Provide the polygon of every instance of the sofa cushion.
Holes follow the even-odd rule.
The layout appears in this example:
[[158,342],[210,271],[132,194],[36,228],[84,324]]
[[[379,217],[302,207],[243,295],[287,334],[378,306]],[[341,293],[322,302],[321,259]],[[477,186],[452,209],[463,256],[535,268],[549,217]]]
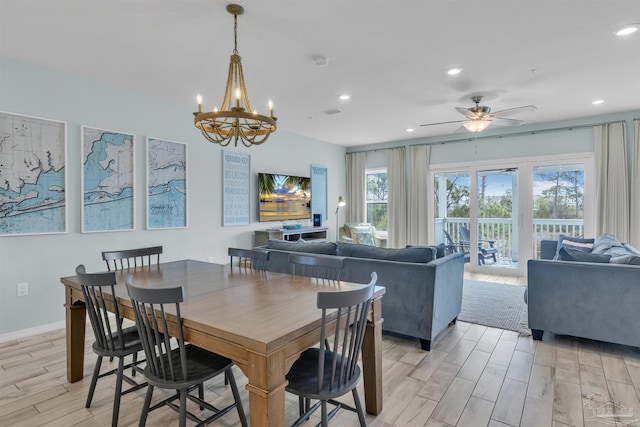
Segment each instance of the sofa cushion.
[[580,250],[572,249],[566,247],[562,247],[559,251],[559,260],[564,261],[590,262],[599,263],[608,263],[612,257],[608,255],[597,254],[585,252]]
[[396,261],[404,262],[427,263],[436,258],[436,250],[432,247],[413,247],[401,249],[385,248],[339,242],[337,245],[337,249],[336,253],[338,256]]
[[640,256],[631,254],[627,254],[629,255],[624,255],[612,257],[611,258],[609,262],[613,264],[623,264],[636,265],[640,265]]
[[332,242],[308,242],[302,241],[294,242],[283,240],[269,239],[266,245],[267,249],[271,249],[319,254],[336,255],[336,243]]
[[562,234],[560,234],[558,240],[557,246],[556,253],[553,259],[559,259],[559,255],[560,249],[564,246],[568,247],[571,249],[577,249],[581,248],[584,249],[584,252],[591,252],[594,244],[594,239],[592,238],[589,239],[573,237]]
[[410,245],[406,245],[406,248],[417,247],[423,247],[430,248],[436,251],[436,258],[442,258],[446,256],[446,245],[443,243],[440,244],[435,246],[426,246]]

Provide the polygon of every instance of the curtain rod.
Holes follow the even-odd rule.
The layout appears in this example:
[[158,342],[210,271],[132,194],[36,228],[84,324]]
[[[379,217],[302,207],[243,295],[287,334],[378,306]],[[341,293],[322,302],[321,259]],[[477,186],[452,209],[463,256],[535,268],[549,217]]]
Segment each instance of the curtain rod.
[[[617,123],[625,123],[626,120],[615,120],[615,121],[591,123],[587,124],[581,124],[542,129],[538,130],[532,130],[508,133],[504,134],[479,136],[473,137],[462,137],[460,138],[434,142],[425,142],[407,143],[393,147],[383,148],[376,148],[365,150],[352,151],[349,153],[362,152],[373,152],[406,146],[435,145],[443,145],[451,143],[470,142],[486,139],[500,139],[510,137],[517,137],[527,135],[534,135],[539,133],[543,133],[567,130],[571,131],[575,129],[590,128],[603,125]],[[632,120],[640,120],[640,118]]]

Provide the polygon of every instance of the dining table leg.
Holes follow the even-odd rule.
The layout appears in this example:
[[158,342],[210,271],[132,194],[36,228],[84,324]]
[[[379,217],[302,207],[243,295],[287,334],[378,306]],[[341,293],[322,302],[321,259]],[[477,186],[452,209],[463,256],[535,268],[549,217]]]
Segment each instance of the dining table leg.
[[380,414],[383,408],[382,401],[382,326],[383,320],[382,316],[381,299],[379,298],[372,301],[371,314],[365,332],[362,349],[362,354],[363,376],[365,396],[365,405],[367,413],[374,415]]
[[250,426],[267,426],[280,427],[285,425],[285,390],[286,384],[285,353],[284,348],[267,355],[249,353],[249,358],[246,373],[248,381],[246,388],[249,393],[250,411]]
[[67,380],[71,383],[82,380],[83,376],[84,360],[85,334],[86,318],[86,308],[84,302],[80,301],[73,301],[72,292],[71,288],[65,286],[65,306],[66,328],[66,351],[67,373]]

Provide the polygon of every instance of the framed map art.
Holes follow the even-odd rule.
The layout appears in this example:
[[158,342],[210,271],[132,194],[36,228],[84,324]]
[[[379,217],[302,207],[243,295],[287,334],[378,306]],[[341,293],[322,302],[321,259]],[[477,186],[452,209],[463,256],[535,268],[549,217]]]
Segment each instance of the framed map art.
[[126,133],[82,126],[81,130],[82,142],[82,232],[126,231],[134,229],[134,135]]
[[147,142],[147,229],[183,228],[187,226],[187,149],[186,144],[148,137]]
[[66,123],[10,113],[0,112],[0,236],[63,233],[67,232],[67,219],[66,196],[67,183],[66,164]]

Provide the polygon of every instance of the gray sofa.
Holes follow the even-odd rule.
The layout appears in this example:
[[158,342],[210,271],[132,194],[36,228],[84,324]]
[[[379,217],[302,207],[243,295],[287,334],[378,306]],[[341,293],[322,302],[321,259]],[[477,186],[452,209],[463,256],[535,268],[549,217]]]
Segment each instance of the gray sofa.
[[436,259],[436,247],[414,247],[403,249],[389,249],[346,243],[318,242],[310,243],[287,242],[271,240],[261,248],[269,250],[268,270],[277,272],[292,273],[289,257],[289,252],[302,252],[320,254],[326,256],[343,256],[344,260],[341,280],[367,284],[370,280],[370,273],[374,271],[378,274],[377,284],[386,287],[386,293],[382,299],[383,331],[389,332],[403,336],[418,338],[424,350],[430,350],[433,339],[451,323],[455,321],[461,309],[464,264],[463,254],[453,254]]
[[[640,265],[617,264],[608,262],[604,259],[593,262],[554,260],[558,251],[558,241],[544,240],[541,247],[541,260],[528,260],[528,287],[525,296],[528,306],[528,321],[534,339],[541,340],[545,331],[563,335],[569,335],[625,345],[640,347]],[[627,245],[622,245],[630,251],[636,250]]]

